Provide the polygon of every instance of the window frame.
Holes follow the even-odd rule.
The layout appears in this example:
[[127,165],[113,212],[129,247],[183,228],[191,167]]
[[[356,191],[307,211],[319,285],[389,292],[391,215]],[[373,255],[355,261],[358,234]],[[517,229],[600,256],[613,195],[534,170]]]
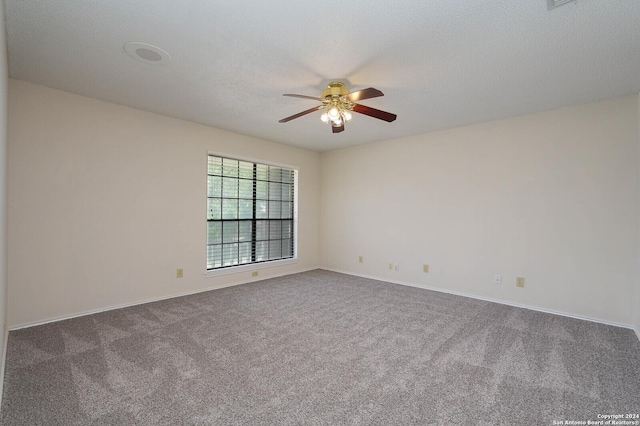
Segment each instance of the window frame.
[[205,276],[210,277],[232,274],[288,265],[298,263],[298,217],[299,167],[292,165],[248,157],[233,155],[215,151],[208,151],[205,164],[205,203],[209,197],[208,188],[208,172],[209,156],[213,156],[235,160],[277,167],[292,170],[293,172],[293,182],[294,186],[293,203],[292,233],[293,237],[293,257],[281,259],[263,261],[230,266],[214,269],[207,269],[207,245],[208,221],[205,215],[205,239],[204,262]]

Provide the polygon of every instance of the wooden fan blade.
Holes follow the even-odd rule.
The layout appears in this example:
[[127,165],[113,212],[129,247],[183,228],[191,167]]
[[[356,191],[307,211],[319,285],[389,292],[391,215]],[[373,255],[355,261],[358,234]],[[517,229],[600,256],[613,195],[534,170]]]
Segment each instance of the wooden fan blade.
[[283,94],[283,96],[294,97],[306,99],[310,99],[320,101],[322,101],[322,99],[318,97],[306,96],[307,95],[289,94]]
[[366,89],[350,93],[343,96],[353,102],[357,102],[361,100],[366,99],[383,96],[385,95],[379,90],[371,87]]
[[318,110],[322,108],[324,106],[322,105],[318,105],[320,106],[314,107],[309,109],[293,115],[280,120],[279,119],[279,123],[285,123],[299,117],[309,114]]
[[353,109],[353,111],[379,119],[389,122],[396,121],[397,115],[387,112],[373,108],[358,104],[356,104]]
[[332,132],[335,133],[339,133],[343,131],[344,131],[344,124],[338,127],[332,126]]

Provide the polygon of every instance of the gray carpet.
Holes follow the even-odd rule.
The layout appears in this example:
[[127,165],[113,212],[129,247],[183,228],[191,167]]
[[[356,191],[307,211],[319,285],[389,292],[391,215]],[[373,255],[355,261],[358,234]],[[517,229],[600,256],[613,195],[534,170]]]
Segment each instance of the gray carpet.
[[1,419],[3,425],[205,425],[302,424],[399,425],[403,424],[550,425],[559,420],[598,420],[598,414],[640,413],[640,343],[631,330],[614,327],[440,293],[319,270],[113,311],[10,332]]

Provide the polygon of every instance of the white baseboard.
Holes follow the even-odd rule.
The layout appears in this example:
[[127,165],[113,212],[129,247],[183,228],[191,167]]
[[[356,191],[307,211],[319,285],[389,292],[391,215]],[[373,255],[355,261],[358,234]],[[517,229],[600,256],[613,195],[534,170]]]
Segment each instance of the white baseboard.
[[[640,330],[635,329],[632,325],[624,324],[598,319],[532,306],[514,303],[506,301],[488,298],[471,294],[397,280],[393,280],[346,271],[321,267],[313,267],[297,271],[278,274],[267,277],[262,277],[248,281],[244,280],[171,295],[123,304],[98,309],[49,319],[42,321],[12,326],[4,331],[5,335],[3,352],[5,356],[2,360],[0,379],[3,375],[4,371],[4,361],[6,357],[6,351],[8,335],[8,331],[37,326],[112,310],[135,306],[148,303],[179,297],[245,284],[256,282],[309,271],[319,269],[385,282],[434,291],[495,303],[541,312],[608,325],[625,328],[632,329],[640,341]],[[2,382],[0,382],[0,397],[1,399]]]
[[551,310],[543,308],[510,302],[502,300],[488,298],[476,295],[460,292],[419,284],[365,275],[352,272],[326,268],[321,269],[334,272],[385,282],[423,289],[460,296],[495,303],[546,313],[587,321],[635,330],[634,331],[640,340],[640,334],[634,329],[632,325],[619,323],[582,316],[564,312]]
[[[17,330],[46,324],[94,314],[119,309],[170,299],[180,297],[191,295],[214,290],[240,285],[262,281],[274,278],[306,272],[320,268],[316,266],[311,268],[302,269],[298,271],[276,274],[265,277],[260,277],[249,280],[242,280],[235,282],[214,286],[207,287],[202,289],[195,290],[154,298],[101,308],[93,310],[80,312],[80,313],[61,316],[37,322],[14,325],[8,328],[9,331]],[[6,349],[6,338],[5,340],[5,351]]]

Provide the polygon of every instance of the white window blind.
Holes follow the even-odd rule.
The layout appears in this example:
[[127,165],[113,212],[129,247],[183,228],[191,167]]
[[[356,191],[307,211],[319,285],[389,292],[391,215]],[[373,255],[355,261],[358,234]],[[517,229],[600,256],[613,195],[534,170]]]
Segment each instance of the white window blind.
[[207,230],[207,269],[211,270],[249,264],[294,258],[295,232],[294,228],[295,190],[296,171],[277,166],[210,155],[208,159]]

